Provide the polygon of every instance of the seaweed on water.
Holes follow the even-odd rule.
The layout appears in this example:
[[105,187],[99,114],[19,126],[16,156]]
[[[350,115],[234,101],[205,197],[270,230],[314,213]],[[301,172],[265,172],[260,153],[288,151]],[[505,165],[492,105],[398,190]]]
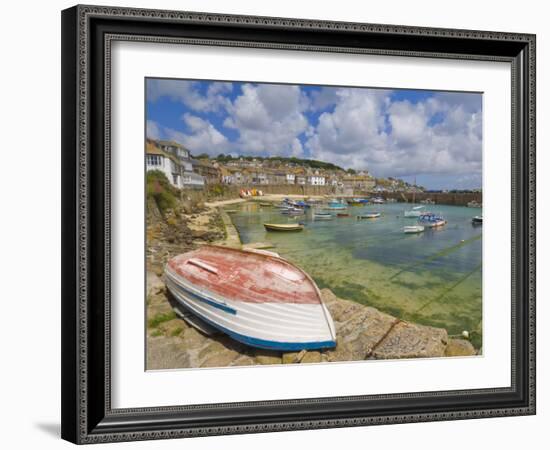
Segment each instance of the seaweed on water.
[[392,280],[398,276],[402,273],[409,271],[413,268],[427,263],[433,260],[450,254],[466,245],[481,239],[482,235],[480,234],[473,237],[463,241],[459,243],[433,254],[421,260],[411,264],[402,269],[389,277],[389,280]]
[[481,261],[473,270],[467,273],[450,286],[443,290],[440,294],[423,304],[420,308],[415,311],[415,313],[419,313],[421,311],[429,305],[440,300],[454,290],[458,286],[473,274],[481,269],[482,263],[481,265]]

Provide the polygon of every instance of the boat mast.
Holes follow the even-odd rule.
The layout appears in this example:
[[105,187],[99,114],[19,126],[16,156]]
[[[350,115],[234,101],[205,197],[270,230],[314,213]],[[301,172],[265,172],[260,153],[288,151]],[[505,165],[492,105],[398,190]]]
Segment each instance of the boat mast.
[[413,205],[415,204],[415,200],[416,186],[416,174],[414,178],[414,183],[413,198]]

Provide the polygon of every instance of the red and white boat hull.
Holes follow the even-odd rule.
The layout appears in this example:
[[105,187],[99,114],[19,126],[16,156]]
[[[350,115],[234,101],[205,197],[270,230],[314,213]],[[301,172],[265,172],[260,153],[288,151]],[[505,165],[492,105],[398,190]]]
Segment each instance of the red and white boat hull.
[[198,250],[173,258],[167,265],[165,271],[166,285],[177,301],[201,319],[237,340],[251,346],[282,351],[294,351],[305,349],[333,348],[336,344],[334,325],[329,312],[323,303],[318,288],[310,277],[299,268],[278,257],[226,248],[206,246]]

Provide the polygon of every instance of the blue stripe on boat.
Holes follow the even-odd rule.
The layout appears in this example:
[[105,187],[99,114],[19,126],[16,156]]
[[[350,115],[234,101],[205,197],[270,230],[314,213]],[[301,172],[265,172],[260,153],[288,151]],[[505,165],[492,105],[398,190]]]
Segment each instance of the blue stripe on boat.
[[[309,350],[325,348],[334,348],[337,342],[333,340],[313,342],[284,342],[265,340],[244,335],[234,332],[218,324],[198,313],[190,306],[184,305],[202,320],[226,334],[235,340],[254,347],[270,350],[293,351],[298,351],[304,349]],[[198,296],[179,286],[172,282],[180,290],[198,300],[209,304],[215,307],[223,310],[231,314],[237,314],[236,310],[227,306],[215,302],[209,301]]]
[[254,347],[270,350],[297,351],[304,349],[309,350],[325,348],[334,348],[336,345],[336,341],[331,340],[314,342],[306,342],[302,343],[298,342],[286,342],[272,341],[255,338],[237,333],[234,332],[218,324],[199,314],[196,314],[200,319],[223,332],[235,340]]
[[224,311],[230,314],[237,315],[237,310],[228,306],[200,296],[190,291],[182,286],[171,280],[170,280],[175,289],[180,291],[196,300],[197,300]]

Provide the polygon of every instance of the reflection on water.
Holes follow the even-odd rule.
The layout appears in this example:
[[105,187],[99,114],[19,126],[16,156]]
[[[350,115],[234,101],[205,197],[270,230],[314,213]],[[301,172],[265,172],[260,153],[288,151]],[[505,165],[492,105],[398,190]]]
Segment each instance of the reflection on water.
[[[243,243],[258,242],[271,242],[279,254],[300,266],[310,274],[321,288],[327,287],[340,297],[372,306],[406,320],[446,328],[451,335],[459,334],[464,330],[474,331],[472,336],[475,347],[481,346],[482,290],[482,227],[472,225],[471,218],[482,213],[480,209],[438,205],[427,206],[429,210],[443,215],[449,223],[444,227],[419,234],[403,234],[403,226],[417,223],[414,218],[403,218],[403,211],[411,205],[401,204],[372,205],[347,208],[352,217],[334,218],[328,221],[314,221],[311,212],[295,218],[282,215],[276,208],[260,206],[254,203],[245,203],[231,216]],[[291,223],[296,221],[305,223],[305,231],[297,233],[266,232],[262,224],[266,222]],[[358,220],[355,216],[368,211],[380,211],[383,215],[377,219]]]

